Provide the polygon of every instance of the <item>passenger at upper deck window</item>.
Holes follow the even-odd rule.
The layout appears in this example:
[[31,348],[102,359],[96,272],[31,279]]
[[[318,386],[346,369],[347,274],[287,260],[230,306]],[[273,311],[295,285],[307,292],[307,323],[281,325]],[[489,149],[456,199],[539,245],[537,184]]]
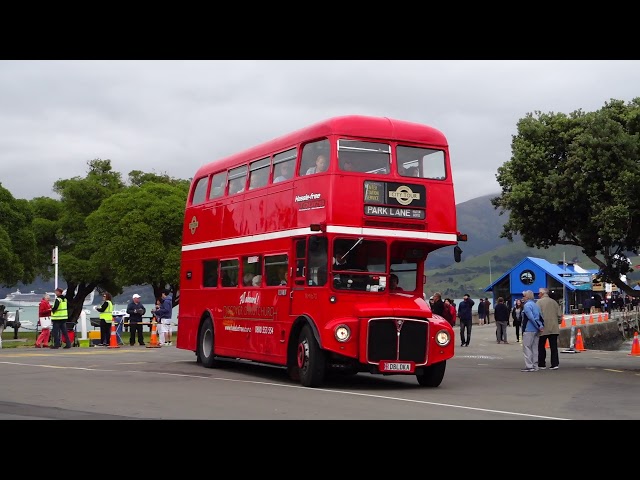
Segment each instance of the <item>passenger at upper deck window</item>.
[[352,160],[348,158],[345,158],[341,163],[341,170],[346,171],[355,171],[355,168]]
[[306,171],[306,175],[317,173],[320,173],[326,171],[328,166],[328,162],[326,156],[321,154],[316,157],[315,166],[311,167]]
[[289,163],[282,163],[279,168],[280,168],[280,174],[276,177],[274,179],[274,183],[275,183],[287,180],[287,179],[291,178],[291,167]]

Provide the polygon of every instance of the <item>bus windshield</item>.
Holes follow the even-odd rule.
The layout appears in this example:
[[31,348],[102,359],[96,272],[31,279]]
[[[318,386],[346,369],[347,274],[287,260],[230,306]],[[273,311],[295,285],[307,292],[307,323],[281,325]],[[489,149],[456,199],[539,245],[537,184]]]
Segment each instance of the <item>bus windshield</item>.
[[393,249],[399,253],[391,259],[391,263],[387,265],[387,245],[384,241],[376,240],[367,240],[362,237],[356,239],[336,239],[333,244],[332,276],[334,288],[338,290],[349,290],[371,292],[386,292],[389,288],[389,274],[394,274],[398,280],[399,290],[413,291],[422,284],[418,281],[418,261],[424,261],[425,255],[422,249],[411,248],[411,245],[397,243]]

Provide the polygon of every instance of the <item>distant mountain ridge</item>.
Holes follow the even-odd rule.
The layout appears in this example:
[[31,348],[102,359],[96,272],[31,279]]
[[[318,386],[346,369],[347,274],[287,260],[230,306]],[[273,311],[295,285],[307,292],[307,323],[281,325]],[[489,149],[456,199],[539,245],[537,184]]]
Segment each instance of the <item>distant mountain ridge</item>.
[[424,293],[442,292],[444,297],[461,298],[466,292],[474,298],[491,296],[486,289],[526,257],[535,257],[544,259],[552,263],[556,263],[565,261],[575,263],[587,269],[597,268],[582,252],[580,247],[570,246],[557,246],[546,249],[529,248],[525,245],[520,236],[514,235],[513,242],[500,237],[504,225],[509,219],[508,212],[501,216],[491,203],[491,199],[501,195],[497,193],[475,198],[456,205],[458,230],[468,235],[468,241],[458,243],[463,252],[461,263],[454,263],[453,247],[442,248],[429,255],[426,264],[427,285]]
[[[503,226],[508,219],[508,214],[500,215],[491,203],[491,199],[497,197],[500,193],[496,193],[475,198],[456,205],[458,228],[460,232],[468,235],[468,241],[458,243],[463,252],[463,259],[467,259],[510,244],[509,240],[499,237],[502,231]],[[432,253],[427,261],[427,268],[443,268],[454,264],[453,247],[446,247]],[[519,242],[520,238],[514,236],[514,242]]]

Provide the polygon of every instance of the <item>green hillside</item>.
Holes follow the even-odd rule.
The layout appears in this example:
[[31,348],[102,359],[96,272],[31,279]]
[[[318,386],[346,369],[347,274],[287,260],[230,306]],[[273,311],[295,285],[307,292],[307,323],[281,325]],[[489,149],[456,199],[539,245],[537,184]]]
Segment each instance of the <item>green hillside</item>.
[[448,267],[427,269],[427,284],[424,291],[429,295],[436,291],[442,292],[444,297],[460,298],[466,293],[475,298],[486,296],[485,288],[509,271],[527,256],[541,258],[553,263],[562,262],[564,257],[568,263],[577,258],[577,264],[586,269],[593,269],[597,267],[581,253],[579,248],[563,246],[558,246],[547,249],[530,249],[520,241],[515,242],[466,259],[459,263],[454,263]]

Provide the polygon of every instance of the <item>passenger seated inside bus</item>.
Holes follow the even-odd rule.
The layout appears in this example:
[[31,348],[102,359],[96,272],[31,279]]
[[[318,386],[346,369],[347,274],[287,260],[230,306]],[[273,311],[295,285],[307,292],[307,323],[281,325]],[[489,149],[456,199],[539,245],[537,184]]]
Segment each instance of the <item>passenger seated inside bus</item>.
[[261,187],[267,184],[268,179],[267,175],[269,170],[263,169],[252,172],[251,174],[249,188],[249,190]]
[[258,275],[260,274],[256,275],[255,275],[252,280],[251,285],[255,287],[260,287],[262,282],[262,275]]
[[223,271],[222,276],[222,286],[225,287],[232,287],[236,286],[236,283],[234,282],[226,271]]
[[287,285],[287,267],[285,266],[281,266],[278,270],[278,275],[279,285]]
[[276,183],[287,180],[291,178],[291,166],[289,162],[285,162],[287,163],[282,163],[279,167],[279,171],[280,171],[279,175],[274,178],[274,183]]
[[341,163],[340,161],[340,166],[341,170],[350,172],[356,170],[353,160],[349,158],[345,158]]
[[316,173],[320,173],[326,171],[328,166],[328,162],[326,156],[321,154],[316,157],[314,166],[307,169],[306,174],[307,175]]
[[246,286],[252,286],[253,277],[254,277],[252,273],[245,273],[244,277],[243,278],[243,285]]

